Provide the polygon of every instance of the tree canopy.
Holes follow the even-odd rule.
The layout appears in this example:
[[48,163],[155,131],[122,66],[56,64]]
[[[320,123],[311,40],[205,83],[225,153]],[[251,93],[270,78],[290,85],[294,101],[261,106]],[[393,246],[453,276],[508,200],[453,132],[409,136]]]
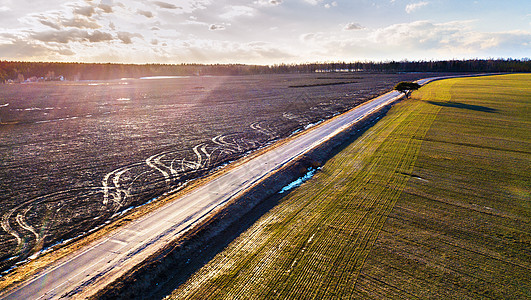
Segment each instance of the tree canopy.
[[408,98],[408,94],[412,91],[414,90],[418,90],[421,86],[418,83],[414,82],[407,82],[403,81],[395,85],[394,89],[405,94],[405,97]]
[[509,59],[429,61],[343,62],[292,64],[260,65],[226,64],[214,64],[210,65],[198,64],[139,64],[91,63],[28,62],[6,61],[0,60],[0,83],[10,80],[17,80],[21,74],[24,78],[37,77],[45,77],[52,72],[57,76],[62,76],[67,80],[99,80],[127,78],[135,78],[147,76],[188,75],[236,75],[292,73],[308,73],[323,72],[327,73],[346,72],[448,72],[484,73],[505,72],[531,72],[531,60],[526,58],[521,60]]

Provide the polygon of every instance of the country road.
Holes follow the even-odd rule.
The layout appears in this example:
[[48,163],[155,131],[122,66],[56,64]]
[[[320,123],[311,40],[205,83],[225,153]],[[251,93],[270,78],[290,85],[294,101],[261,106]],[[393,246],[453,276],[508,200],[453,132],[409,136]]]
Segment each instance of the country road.
[[[3,299],[55,299],[72,296],[84,289],[90,289],[93,284],[102,279],[109,280],[120,276],[161,247],[185,232],[189,228],[217,208],[223,205],[235,195],[260,181],[263,177],[346,129],[368,114],[401,98],[402,94],[393,91],[372,100],[307,131],[286,143],[229,170],[225,173],[189,193],[129,224],[91,246],[74,253],[60,263],[45,270],[14,290],[0,296]],[[423,85],[431,79],[424,79],[418,82]]]

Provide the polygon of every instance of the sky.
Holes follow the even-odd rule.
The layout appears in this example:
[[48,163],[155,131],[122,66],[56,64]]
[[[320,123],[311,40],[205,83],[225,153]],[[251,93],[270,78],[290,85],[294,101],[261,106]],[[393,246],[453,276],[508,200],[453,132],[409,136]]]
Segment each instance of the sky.
[[136,63],[229,63],[262,64],[355,61],[427,60],[505,58],[529,58],[531,54],[531,0],[492,0],[384,0],[380,1],[362,0],[174,0],[152,1],[124,0],[0,0],[0,60]]

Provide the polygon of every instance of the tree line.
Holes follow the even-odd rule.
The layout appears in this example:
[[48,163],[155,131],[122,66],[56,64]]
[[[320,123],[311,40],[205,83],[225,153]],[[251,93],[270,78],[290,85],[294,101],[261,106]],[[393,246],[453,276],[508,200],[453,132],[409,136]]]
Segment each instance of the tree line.
[[474,60],[418,61],[359,62],[334,62],[320,63],[261,65],[226,64],[136,64],[98,63],[31,62],[15,61],[0,61],[0,83],[11,81],[22,81],[28,78],[48,79],[53,80],[60,77],[66,80],[104,80],[126,78],[136,78],[148,76],[179,76],[202,75],[240,75],[263,74],[300,73],[327,72],[474,72],[485,72],[489,73],[502,72],[531,72],[531,61],[527,59],[490,59],[484,60],[476,59]]

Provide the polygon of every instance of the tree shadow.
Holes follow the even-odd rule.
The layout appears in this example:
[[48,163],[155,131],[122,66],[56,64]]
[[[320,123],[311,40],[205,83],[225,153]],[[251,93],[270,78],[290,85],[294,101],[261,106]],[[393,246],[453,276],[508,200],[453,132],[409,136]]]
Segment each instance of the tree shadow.
[[499,110],[491,108],[484,106],[474,105],[450,101],[442,102],[444,101],[426,101],[429,103],[433,105],[441,106],[446,107],[450,107],[464,109],[483,112],[494,113],[498,111]]

